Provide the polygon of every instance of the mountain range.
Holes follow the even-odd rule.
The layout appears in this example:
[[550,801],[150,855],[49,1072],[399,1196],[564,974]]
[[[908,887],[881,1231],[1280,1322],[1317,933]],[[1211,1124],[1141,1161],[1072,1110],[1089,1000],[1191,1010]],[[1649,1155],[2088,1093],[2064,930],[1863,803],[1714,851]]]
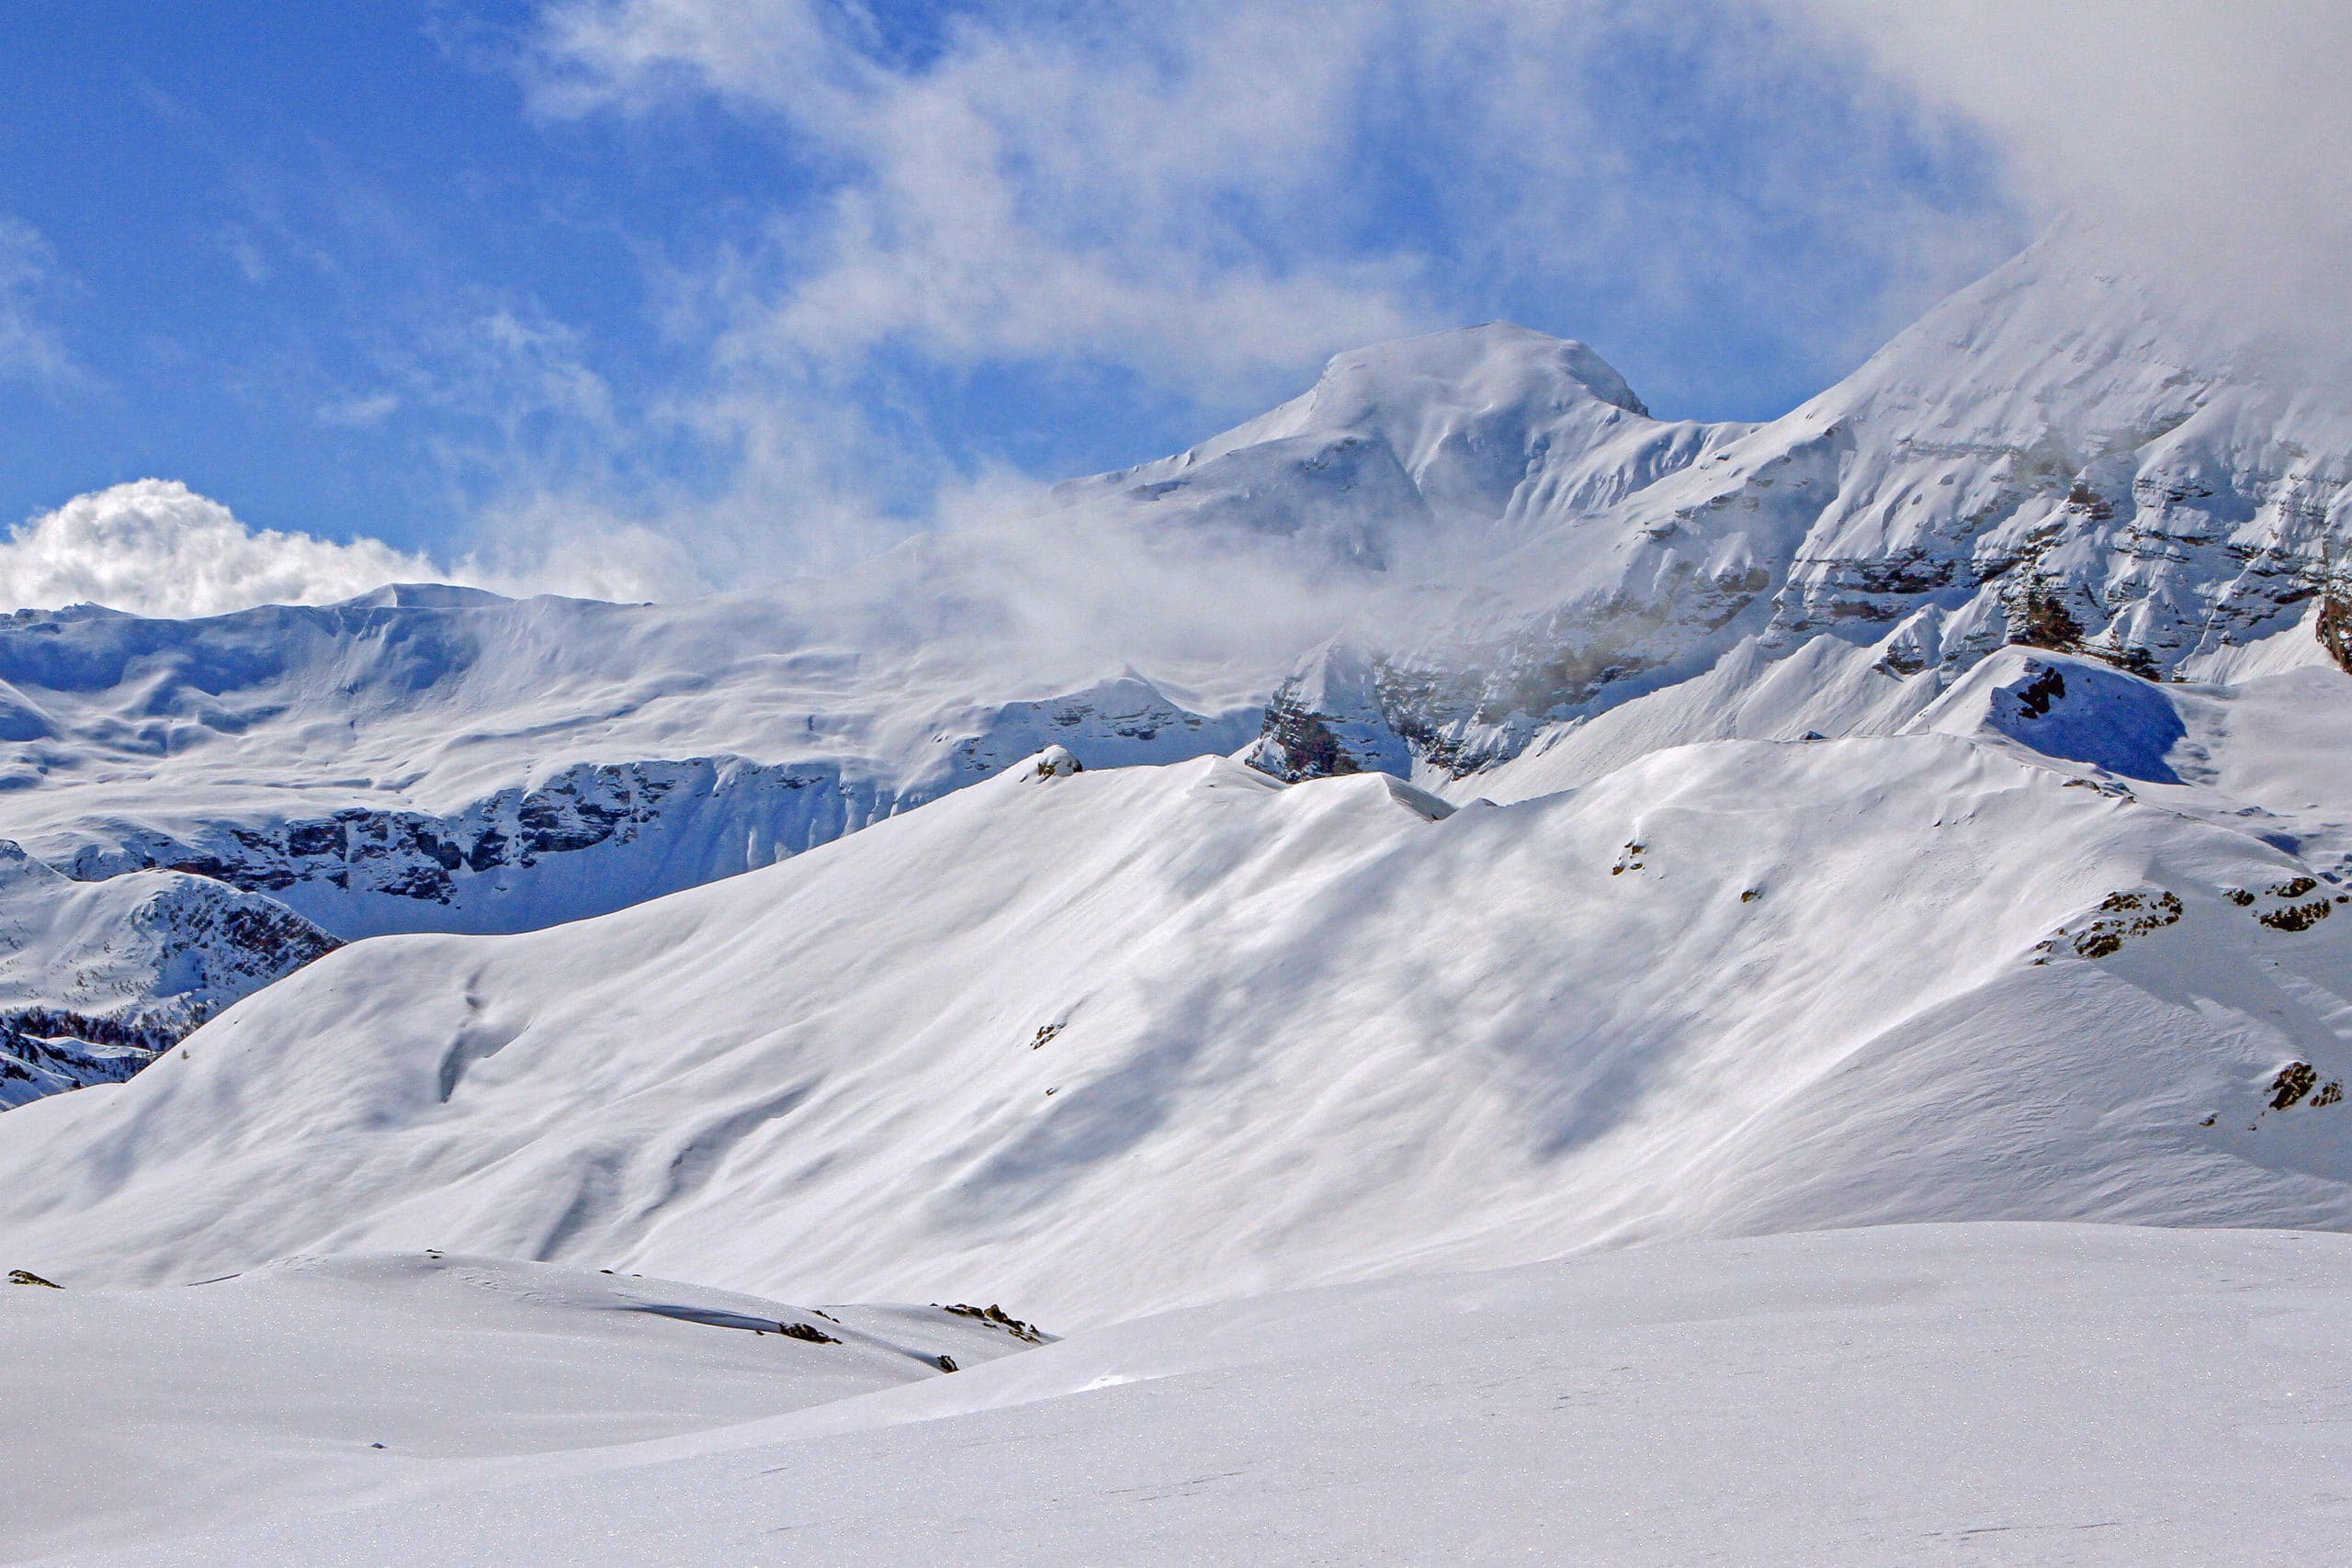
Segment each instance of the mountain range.
[[[839,577],[675,604],[616,604],[399,584],[354,601],[169,622],[86,605],[0,621],[0,1261],[107,1301],[232,1275],[308,1314],[289,1257],[415,1292],[419,1258],[526,1273],[599,1325],[598,1270],[697,1282],[781,1333],[794,1301],[1006,1303],[1077,1338],[1036,1354],[1039,1401],[1124,1382],[1119,1355],[1192,1357],[1125,1325],[1146,1314],[1281,1348],[1204,1370],[1299,1364],[1326,1290],[1359,1349],[1385,1311],[1428,1328],[1453,1291],[1512,1321],[1576,1294],[1562,1263],[1632,1247],[1696,1260],[1768,1235],[1902,1274],[1871,1237],[1791,1242],[1791,1234],[1928,1223],[1922,1301],[1973,1269],[2007,1313],[2074,1247],[2094,1296],[2177,1284],[2176,1265],[2085,1224],[2352,1229],[2352,410],[2338,385],[2133,279],[2094,229],[2069,224],[1933,310],[1834,388],[1767,423],[1660,421],[1591,347],[1498,323],[1341,354],[1306,395],[1174,457],[1057,486],[1023,513],[922,538]],[[973,1378],[972,1411],[1021,1404],[1023,1354]],[[605,1506],[583,1471],[536,1495],[549,1509]],[[937,1322],[875,1319],[888,1361]],[[1643,1285],[1689,1307],[1681,1262]],[[2265,1242],[2209,1245],[2259,1272]]]

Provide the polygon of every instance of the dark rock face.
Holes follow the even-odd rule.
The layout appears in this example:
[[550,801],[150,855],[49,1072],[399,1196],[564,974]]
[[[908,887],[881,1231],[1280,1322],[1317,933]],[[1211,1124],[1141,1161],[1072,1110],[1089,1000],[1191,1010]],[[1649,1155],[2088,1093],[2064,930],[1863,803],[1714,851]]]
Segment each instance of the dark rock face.
[[2318,639],[2340,669],[2352,674],[2352,598],[2346,597],[2332,586],[2324,598],[2315,628]]
[[2013,644],[2064,651],[2079,650],[2083,637],[2083,626],[2067,609],[2060,594],[2038,585],[2028,590],[2014,614],[2010,640]]
[[28,1009],[0,1016],[0,1107],[86,1085],[127,1081],[177,1038],[166,1029],[119,1025],[111,1021],[46,1009]]
[[1244,759],[1256,769],[1287,782],[1372,772],[1408,773],[1413,757],[1393,717],[1385,666],[1351,647],[1334,643],[1317,650],[1279,687],[1267,707],[1258,739],[1248,749]]
[[[682,765],[582,766],[568,770],[537,790],[503,792],[451,818],[407,811],[342,810],[326,818],[291,821],[266,827],[223,824],[198,847],[153,835],[130,835],[116,852],[85,847],[70,868],[75,877],[91,881],[127,870],[158,867],[205,876],[247,891],[277,893],[311,881],[446,904],[454,897],[457,876],[506,867],[531,867],[541,856],[576,852],[616,840],[626,842],[658,816],[663,798],[689,781],[671,775]],[[783,786],[797,790],[811,782],[786,774]]]
[[[838,765],[758,765],[733,759],[571,766],[535,788],[504,790],[447,817],[409,810],[342,809],[325,817],[266,823],[220,821],[175,833],[130,827],[79,850],[65,869],[77,879],[93,882],[142,868],[174,869],[279,898],[321,923],[356,936],[391,930],[467,929],[469,895],[477,929],[516,929],[594,913],[759,865],[865,825],[902,805],[888,789],[845,781]],[[567,869],[572,886],[540,913],[527,872]],[[434,914],[398,915],[401,905],[430,907]],[[512,910],[487,908],[495,897],[508,897]],[[596,868],[571,859],[595,851]]]
[[1363,769],[1342,746],[1325,717],[1306,709],[1295,695],[1283,695],[1269,705],[1261,731],[1261,770],[1289,782],[1356,773]]
[[2020,717],[2037,719],[2047,716],[2055,701],[2064,695],[2066,688],[2062,671],[2053,667],[2045,667],[2014,694]]

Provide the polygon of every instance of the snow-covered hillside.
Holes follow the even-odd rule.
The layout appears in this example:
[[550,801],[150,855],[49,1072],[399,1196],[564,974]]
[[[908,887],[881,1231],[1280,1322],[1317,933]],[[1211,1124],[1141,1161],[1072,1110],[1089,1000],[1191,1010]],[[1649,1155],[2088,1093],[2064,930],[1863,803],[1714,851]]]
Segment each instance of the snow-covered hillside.
[[[1313,1562],[1870,1565],[1937,1562],[2199,1567],[2332,1561],[2352,1438],[2350,1243],[2333,1235],[1969,1224],[1661,1247],[1489,1274],[1410,1279],[1217,1306],[1101,1329],[959,1372],[808,1407],[802,1371],[843,1351],[590,1309],[582,1298],[466,1306],[448,1285],[363,1297],[349,1286],[255,1289],[249,1327],[203,1298],[230,1287],[134,1294],[0,1290],[0,1334],[44,1347],[42,1382],[98,1412],[62,1434],[40,1404],[0,1429],[12,1476],[40,1475],[9,1546],[48,1545],[71,1564],[424,1563],[532,1568],[604,1559],[657,1565],[793,1562],[883,1565]],[[160,1525],[150,1502],[55,1459],[91,1441],[162,1450],[161,1485],[195,1509]],[[234,1441],[198,1441],[228,1424],[182,1420],[144,1394],[227,1389]],[[472,1377],[487,1397],[446,1404],[433,1395]],[[383,1337],[413,1312],[415,1347]],[[630,1428],[679,1435],[609,1448]]]
[[782,1296],[1017,1298],[1057,1324],[1439,1262],[1502,1263],[1594,1244],[1907,1220],[1995,1217],[2333,1226],[2352,1222],[2344,1095],[2352,920],[2336,915],[2352,770],[2296,716],[2312,700],[2352,711],[2352,677],[2315,670],[2280,678],[2290,691],[2161,688],[2090,661],[2014,652],[1906,734],[1816,742],[1714,742],[1657,751],[1571,792],[1458,808],[1379,774],[1283,785],[1227,760],[1074,773],[1027,765],[767,869],[592,920],[514,938],[411,937],[358,944],[253,998],[134,1081],[15,1111],[0,1157],[0,1249],[38,1270],[140,1283],[244,1268],[291,1251],[423,1247],[621,1266]]

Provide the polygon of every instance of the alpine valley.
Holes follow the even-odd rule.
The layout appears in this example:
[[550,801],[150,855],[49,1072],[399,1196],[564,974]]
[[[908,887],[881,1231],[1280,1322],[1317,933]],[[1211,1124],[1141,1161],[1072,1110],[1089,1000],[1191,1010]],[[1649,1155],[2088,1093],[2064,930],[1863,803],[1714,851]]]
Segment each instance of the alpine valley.
[[[1304,396],[1174,457],[1060,485],[1021,515],[926,536],[836,577],[678,604],[621,604],[398,584],[352,601],[173,622],[85,605],[0,620],[0,1258],[37,1288],[0,1292],[8,1357],[51,1381],[0,1451],[78,1479],[6,1494],[28,1512],[0,1558],[149,1562],[580,1561],[580,1541],[642,1562],[1454,1562],[2319,1561],[2342,1527],[2352,1397],[2343,1361],[2352,1155],[2352,392],[2139,282],[2096,228],[2067,224],[1929,313],[1840,383],[1770,423],[1661,422],[1592,348],[1499,323],[1343,353]],[[162,1380],[218,1418],[158,1420],[137,1392]],[[1786,1529],[1761,1539],[1742,1523],[1768,1464]],[[159,1333],[199,1346],[203,1373],[144,1348]]]

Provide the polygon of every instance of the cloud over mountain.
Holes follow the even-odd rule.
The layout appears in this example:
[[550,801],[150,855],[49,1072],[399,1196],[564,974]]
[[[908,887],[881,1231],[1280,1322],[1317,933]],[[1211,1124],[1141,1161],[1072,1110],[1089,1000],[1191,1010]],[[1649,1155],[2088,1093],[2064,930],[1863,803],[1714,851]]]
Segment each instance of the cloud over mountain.
[[341,544],[305,534],[251,529],[224,506],[176,481],[150,479],[129,482],[81,496],[18,527],[0,548],[0,603],[9,607],[55,607],[86,601],[137,614],[170,616],[208,615],[266,603],[334,603],[390,581],[445,579],[450,574],[429,559],[365,537]]

